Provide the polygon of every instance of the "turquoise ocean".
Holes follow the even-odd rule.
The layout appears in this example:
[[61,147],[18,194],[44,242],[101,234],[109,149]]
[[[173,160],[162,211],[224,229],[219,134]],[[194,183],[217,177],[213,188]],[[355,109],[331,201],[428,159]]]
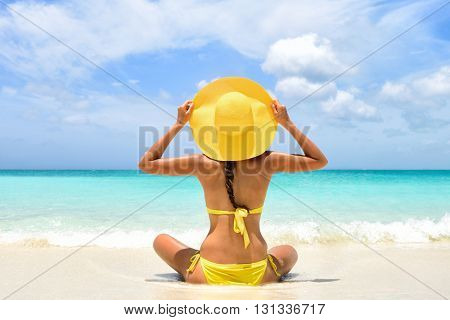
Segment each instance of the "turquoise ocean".
[[[198,246],[208,231],[208,221],[201,186],[194,177],[173,177],[148,175],[135,171],[9,171],[0,171],[0,244],[21,244],[31,246],[59,245],[64,246],[80,246],[103,232],[101,236],[90,244],[107,247],[150,247],[155,235],[162,232],[172,234],[189,245]],[[266,198],[261,227],[263,234],[270,245],[283,243],[300,244],[326,244],[350,241],[350,236],[332,224],[334,223],[355,237],[367,243],[424,243],[450,241],[450,171],[412,171],[324,170],[312,173],[280,174],[274,176]]]

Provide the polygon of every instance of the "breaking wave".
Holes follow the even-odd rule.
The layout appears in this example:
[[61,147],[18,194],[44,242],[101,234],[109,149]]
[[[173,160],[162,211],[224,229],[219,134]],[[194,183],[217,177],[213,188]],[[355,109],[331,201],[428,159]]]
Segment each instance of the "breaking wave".
[[[321,224],[313,221],[292,223],[281,225],[268,222],[263,222],[261,226],[262,232],[269,245],[277,245],[285,242],[292,245],[307,244],[329,244],[353,241],[356,239],[363,242],[372,244],[377,243],[425,243],[445,241],[450,240],[450,214],[445,214],[440,220],[424,219],[411,219],[386,223],[377,222],[357,221],[346,223],[339,223],[335,226],[328,224]],[[180,231],[167,229],[163,230],[139,230],[131,231],[117,230],[108,232],[98,237],[102,230],[71,231],[58,232],[54,231],[42,232],[0,231],[0,245],[12,244],[29,247],[65,246],[74,247],[87,245],[111,248],[134,248],[151,247],[154,237],[159,233],[167,233],[171,234],[190,246],[198,247],[208,232],[206,228]]]

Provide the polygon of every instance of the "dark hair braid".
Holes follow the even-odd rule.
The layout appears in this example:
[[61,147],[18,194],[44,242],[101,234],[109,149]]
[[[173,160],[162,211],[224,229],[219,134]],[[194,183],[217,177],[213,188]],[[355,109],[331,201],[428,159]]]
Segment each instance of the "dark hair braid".
[[248,210],[247,206],[241,205],[236,203],[233,187],[235,161],[226,161],[225,164],[224,168],[225,178],[225,184],[229,199],[234,208],[244,208]]

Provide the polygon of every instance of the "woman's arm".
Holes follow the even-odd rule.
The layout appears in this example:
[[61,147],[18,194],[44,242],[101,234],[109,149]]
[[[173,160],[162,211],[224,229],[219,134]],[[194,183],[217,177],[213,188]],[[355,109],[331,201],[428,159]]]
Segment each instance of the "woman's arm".
[[161,158],[164,152],[172,140],[188,121],[193,107],[193,103],[191,99],[182,104],[178,109],[178,116],[176,122],[163,137],[156,142],[143,156],[139,163],[139,168],[146,173],[154,174],[177,175],[184,175],[195,174],[196,170],[198,167],[198,163],[201,159],[201,155],[191,155],[178,158],[167,158],[163,159]]
[[329,162],[321,151],[306,135],[302,133],[290,119],[285,106],[280,104],[276,99],[272,105],[272,107],[276,118],[279,124],[285,128],[290,133],[300,146],[304,152],[305,155],[289,154],[277,152],[271,152],[266,159],[267,169],[272,172],[292,172],[317,170],[323,168]]

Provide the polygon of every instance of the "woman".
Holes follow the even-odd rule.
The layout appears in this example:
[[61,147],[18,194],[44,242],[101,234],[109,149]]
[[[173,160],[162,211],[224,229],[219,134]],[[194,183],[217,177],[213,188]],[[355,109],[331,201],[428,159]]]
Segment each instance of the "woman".
[[[304,151],[304,155],[288,154],[278,152],[264,151],[256,156],[240,161],[218,161],[204,154],[190,155],[178,158],[161,158],[164,152],[174,137],[190,119],[198,99],[189,100],[179,107],[177,121],[164,136],[149,149],[140,161],[139,168],[146,173],[164,175],[193,175],[197,177],[203,188],[210,221],[210,229],[199,251],[189,247],[167,234],[159,234],[154,241],[154,249],[160,257],[189,283],[258,285],[277,281],[292,269],[298,258],[296,250],[290,245],[277,246],[269,250],[260,230],[260,220],[262,208],[271,177],[276,172],[293,172],[317,170],[327,165],[327,159],[315,144],[295,126],[289,117],[285,106],[270,98],[268,105],[261,107],[268,109],[271,116],[290,133]],[[241,113],[237,113],[236,121],[240,121]],[[237,104],[231,100],[231,108]]]

